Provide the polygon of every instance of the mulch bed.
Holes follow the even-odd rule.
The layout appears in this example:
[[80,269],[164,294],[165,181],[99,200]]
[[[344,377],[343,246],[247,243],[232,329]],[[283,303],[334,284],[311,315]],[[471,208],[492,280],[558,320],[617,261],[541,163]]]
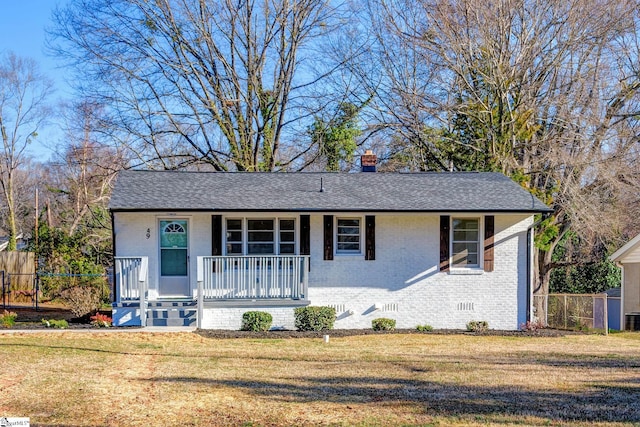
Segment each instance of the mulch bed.
[[204,330],[200,329],[195,332],[204,338],[225,339],[239,338],[268,339],[314,338],[323,338],[325,334],[333,338],[370,335],[401,334],[449,335],[458,334],[476,336],[506,336],[523,337],[527,336],[536,337],[560,337],[568,335],[585,334],[581,332],[552,329],[541,329],[534,331],[513,331],[491,330],[483,332],[469,332],[465,330],[442,329],[438,329],[428,332],[420,332],[414,329],[398,329],[391,331],[375,331],[371,329],[336,329],[328,331],[312,331],[274,330],[262,332],[226,330]]
[[[43,304],[36,310],[34,306],[25,304],[25,305],[5,307],[7,311],[14,312],[18,315],[15,324],[11,329],[49,329],[42,323],[42,319],[51,320],[66,320],[69,324],[69,329],[75,329],[96,328],[88,322],[90,321],[88,316],[81,318],[76,318],[69,309],[61,305],[55,304]],[[6,310],[1,305],[0,312]],[[110,315],[110,311],[104,311],[100,311]]]
[[[484,336],[508,336],[521,337],[525,336],[538,337],[559,337],[569,335],[584,334],[584,332],[550,329],[539,329],[535,331],[513,331],[491,330],[477,333],[464,330],[438,329],[428,332],[420,332],[414,329],[397,329],[393,331],[375,331],[371,329],[335,329],[328,331],[314,331],[276,330],[261,332],[230,330],[196,330],[197,334],[205,338],[224,339],[246,338],[253,339],[281,339],[304,338],[323,338],[325,334],[333,338],[353,336],[394,334],[420,334],[445,335],[458,334]],[[7,307],[7,310],[18,313],[16,323],[12,329],[48,329],[41,323],[42,319],[68,320],[70,329],[96,328],[88,323],[88,319],[78,319],[64,306],[43,304],[37,311],[31,305]],[[4,310],[0,306],[0,311]]]

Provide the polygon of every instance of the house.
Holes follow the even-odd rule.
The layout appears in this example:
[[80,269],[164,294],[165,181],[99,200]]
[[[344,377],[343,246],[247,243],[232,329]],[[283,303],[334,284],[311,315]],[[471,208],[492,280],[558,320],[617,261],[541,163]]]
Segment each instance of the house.
[[[19,233],[16,237],[16,249],[19,250],[23,250],[27,247],[28,241],[24,238],[22,233]],[[8,237],[10,236],[0,236],[0,252],[5,251],[8,247],[10,238]]]
[[[425,323],[437,328],[463,328],[471,320],[487,320],[491,328],[514,330],[531,317],[531,262],[533,214],[550,211],[545,205],[504,175],[497,173],[215,173],[160,171],[121,171],[118,176],[110,204],[114,237],[115,270],[113,316],[115,325],[197,325],[202,328],[239,330],[243,312],[256,310],[271,312],[274,328],[294,329],[294,308],[309,305],[335,307],[337,314],[336,328],[370,328],[373,318],[384,317],[396,319],[398,328],[414,328]],[[364,170],[375,170],[365,162]]]
[[620,313],[621,325],[625,330],[640,330],[640,234],[610,256],[610,260],[616,263],[622,269],[621,290],[621,309]]

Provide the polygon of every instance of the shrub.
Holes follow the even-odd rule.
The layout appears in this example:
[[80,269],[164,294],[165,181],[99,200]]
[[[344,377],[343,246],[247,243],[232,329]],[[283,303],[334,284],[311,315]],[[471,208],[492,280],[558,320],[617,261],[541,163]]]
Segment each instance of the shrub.
[[77,317],[81,317],[97,311],[101,305],[101,291],[93,287],[76,286],[63,290],[61,293],[61,299],[70,309],[73,315]]
[[49,328],[61,329],[65,329],[69,327],[69,326],[67,321],[63,319],[59,320],[52,319],[46,320],[48,319],[42,319],[42,324]]
[[246,331],[267,331],[270,329],[272,322],[272,316],[269,312],[255,311],[250,311],[244,313],[242,317],[242,323],[241,330]]
[[13,326],[14,326],[16,318],[17,318],[17,313],[4,310],[4,311],[0,316],[0,324],[2,327],[9,328]]
[[467,323],[466,327],[468,331],[475,332],[484,332],[488,330],[489,326],[487,321],[475,321],[475,320]]
[[395,319],[385,318],[378,318],[372,320],[372,326],[373,330],[378,331],[387,331],[394,330],[396,326],[396,321]]
[[332,330],[336,319],[336,313],[335,308],[323,306],[309,306],[305,307],[300,307],[295,309],[295,327],[300,331],[315,331]]
[[424,325],[418,325],[416,328],[417,331],[422,332],[429,332],[433,331],[433,327],[430,325],[426,324]]
[[91,316],[91,324],[98,327],[108,327],[112,326],[112,318],[105,314],[99,313],[97,313],[93,316]]
[[545,327],[544,323],[542,321],[536,320],[538,321],[527,321],[526,323],[522,323],[520,326],[520,330],[534,332],[540,329],[544,329]]

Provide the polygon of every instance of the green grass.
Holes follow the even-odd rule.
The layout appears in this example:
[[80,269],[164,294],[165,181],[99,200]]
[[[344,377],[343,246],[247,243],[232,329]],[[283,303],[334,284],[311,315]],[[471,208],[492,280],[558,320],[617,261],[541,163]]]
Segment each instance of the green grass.
[[640,334],[623,333],[610,336],[576,335],[557,338],[406,334],[375,335],[334,338],[327,345],[321,338],[272,340],[240,339],[208,339],[196,334],[47,332],[35,334],[0,334],[0,416],[30,417],[32,425],[117,426],[175,425],[287,426],[292,425],[381,426],[392,425],[556,425],[560,426],[629,425],[640,422],[640,409],[637,404],[640,393]]

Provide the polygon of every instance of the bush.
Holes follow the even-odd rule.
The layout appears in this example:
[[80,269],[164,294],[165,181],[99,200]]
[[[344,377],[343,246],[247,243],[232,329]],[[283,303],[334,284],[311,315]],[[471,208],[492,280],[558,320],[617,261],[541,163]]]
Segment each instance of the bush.
[[487,321],[471,321],[467,323],[466,327],[468,331],[475,332],[484,332],[488,330],[489,326]]
[[300,307],[295,309],[295,327],[300,331],[315,331],[332,330],[336,319],[336,313],[335,308],[323,306],[309,306],[305,307]]
[[540,329],[544,329],[545,327],[544,323],[542,321],[536,320],[538,321],[527,321],[526,323],[522,323],[520,326],[520,330],[525,331],[534,332]]
[[69,327],[69,326],[67,321],[63,319],[59,320],[52,319],[46,320],[48,319],[42,319],[42,324],[49,328],[61,329],[65,329]]
[[418,325],[416,328],[417,331],[422,332],[429,332],[433,331],[433,327],[430,325],[426,324],[424,325]]
[[[110,288],[106,276],[105,266],[109,264],[111,247],[110,240],[110,232],[103,227],[104,220],[108,218],[108,212],[105,208],[94,207],[86,217],[87,221],[83,222],[72,235],[62,228],[48,226],[45,221],[38,229],[38,239],[30,239],[30,250],[36,252],[39,269],[49,274],[39,274],[39,283],[43,298],[50,299],[58,299],[66,288],[81,287],[92,287],[98,289],[105,303],[109,302]],[[36,247],[34,241],[39,241]]]
[[112,326],[112,318],[105,314],[99,313],[97,313],[93,316],[91,316],[91,324],[98,327],[108,327]]
[[101,293],[98,289],[91,287],[76,286],[63,290],[61,293],[61,299],[70,309],[73,315],[77,317],[82,317],[95,312],[101,307]]
[[372,326],[373,330],[378,331],[388,331],[395,330],[396,325],[396,321],[395,319],[383,318],[372,319]]
[[241,330],[246,331],[267,331],[270,329],[272,322],[272,316],[269,312],[254,311],[250,311],[244,313],[242,317],[242,323]]
[[17,313],[4,310],[5,311],[1,314],[0,315],[0,326],[7,328],[14,326],[16,318],[17,318]]

